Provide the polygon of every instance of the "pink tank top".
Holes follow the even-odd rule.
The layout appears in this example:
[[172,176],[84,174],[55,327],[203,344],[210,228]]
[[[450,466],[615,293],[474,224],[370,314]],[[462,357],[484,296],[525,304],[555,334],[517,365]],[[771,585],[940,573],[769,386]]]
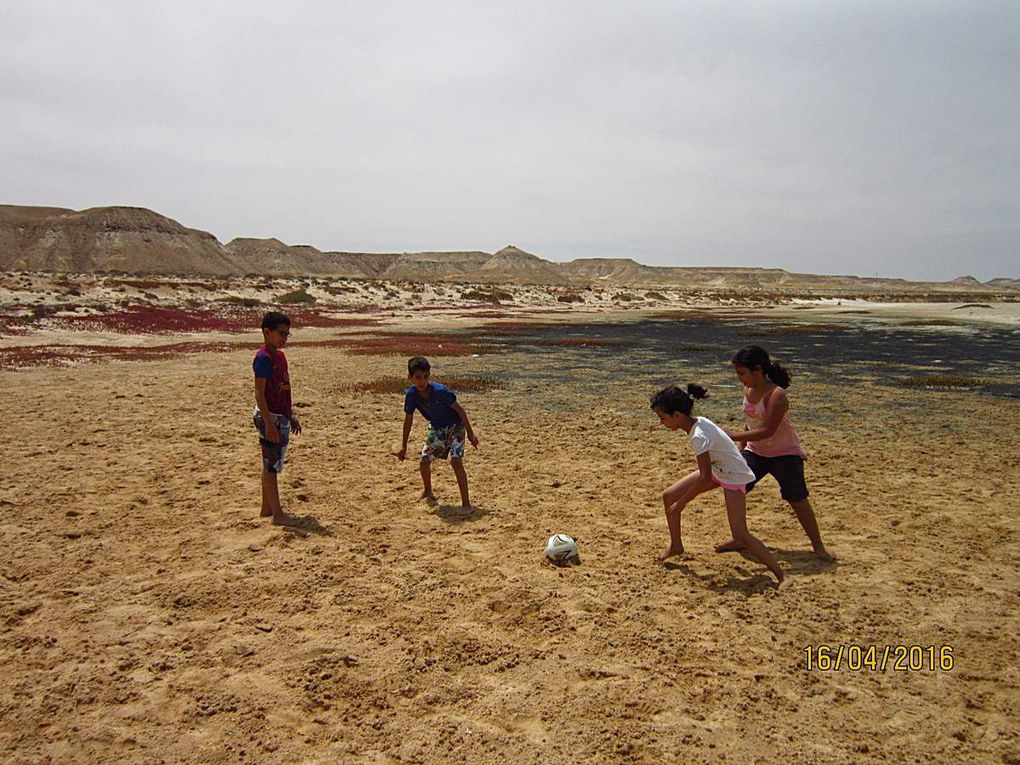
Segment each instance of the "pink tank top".
[[[746,448],[752,452],[764,457],[774,457],[794,455],[807,459],[807,455],[801,445],[796,431],[791,423],[787,412],[783,417],[778,427],[771,437],[748,442]],[[766,414],[765,400],[771,396],[775,389],[765,394],[758,403],[752,403],[744,396],[743,407],[748,431],[765,426]]]

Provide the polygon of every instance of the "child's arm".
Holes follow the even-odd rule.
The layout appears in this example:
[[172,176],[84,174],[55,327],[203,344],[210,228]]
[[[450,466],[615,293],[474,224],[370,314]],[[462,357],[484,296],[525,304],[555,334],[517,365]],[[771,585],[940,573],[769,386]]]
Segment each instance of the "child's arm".
[[462,405],[455,401],[451,406],[452,409],[458,413],[465,428],[469,440],[476,449],[480,441],[474,433],[466,412]]
[[707,451],[697,455],[697,462],[700,475],[702,480],[707,483],[714,483],[713,481],[711,469],[711,454]]
[[765,422],[763,426],[749,430],[735,433],[727,432],[731,439],[736,442],[757,441],[771,437],[777,430],[789,408],[788,400],[784,390],[780,388],[775,390],[766,402]]
[[275,443],[279,442],[280,437],[275,420],[269,409],[265,394],[267,379],[255,377],[255,396],[257,405],[262,417],[265,427],[265,436],[268,441]]
[[413,412],[405,413],[405,417],[403,425],[402,442],[401,448],[394,455],[401,461],[405,460],[406,456],[408,440],[412,428],[413,418]]

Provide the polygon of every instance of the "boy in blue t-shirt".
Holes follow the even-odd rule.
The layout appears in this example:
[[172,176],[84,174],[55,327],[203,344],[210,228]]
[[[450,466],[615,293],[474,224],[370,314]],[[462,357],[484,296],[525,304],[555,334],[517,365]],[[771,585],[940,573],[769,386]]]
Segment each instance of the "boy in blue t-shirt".
[[468,440],[477,448],[479,441],[474,433],[465,410],[456,400],[456,394],[441,384],[430,382],[430,363],[423,357],[417,356],[408,360],[408,378],[412,385],[406,390],[404,408],[405,414],[401,449],[394,454],[402,462],[406,457],[407,445],[415,410],[419,410],[429,423],[428,433],[420,458],[420,470],[424,487],[421,497],[434,505],[437,501],[432,491],[431,478],[431,460],[449,458],[458,482],[463,508],[470,509],[467,475],[463,464],[465,433]]

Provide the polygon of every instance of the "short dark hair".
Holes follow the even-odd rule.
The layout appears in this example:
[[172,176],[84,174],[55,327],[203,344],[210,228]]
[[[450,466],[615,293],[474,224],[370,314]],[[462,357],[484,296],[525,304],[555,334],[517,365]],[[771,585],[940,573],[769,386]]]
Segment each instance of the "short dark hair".
[[408,360],[408,377],[412,376],[417,371],[430,372],[430,364],[426,358],[421,356],[415,356]]
[[650,403],[652,409],[658,409],[668,414],[679,412],[689,416],[695,400],[705,398],[708,394],[706,389],[696,384],[692,383],[687,385],[686,392],[673,384],[661,390],[652,397]]
[[272,331],[277,329],[281,325],[285,325],[290,326],[291,322],[289,317],[285,314],[279,312],[271,311],[265,314],[262,319],[261,326],[262,330],[268,330]]

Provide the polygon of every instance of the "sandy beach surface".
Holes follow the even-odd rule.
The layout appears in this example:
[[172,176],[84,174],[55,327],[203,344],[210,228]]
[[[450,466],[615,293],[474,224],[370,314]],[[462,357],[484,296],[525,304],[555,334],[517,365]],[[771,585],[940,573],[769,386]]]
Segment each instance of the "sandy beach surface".
[[[259,455],[252,420],[251,360],[259,334],[233,335],[233,346],[161,358],[0,371],[12,414],[0,494],[0,759],[8,763],[75,762],[522,762],[526,763],[623,762],[1020,762],[1020,476],[1014,455],[1020,398],[866,382],[850,386],[823,368],[801,376],[793,358],[792,414],[809,452],[808,479],[823,535],[838,560],[819,561],[774,483],[767,480],[748,498],[749,526],[776,554],[795,584],[780,594],[762,566],[737,554],[711,552],[727,533],[721,494],[705,494],[684,513],[687,555],[664,566],[654,560],[668,539],[659,494],[695,465],[685,438],[662,429],[647,403],[658,382],[699,380],[713,392],[700,412],[724,425],[736,423],[741,395],[725,363],[734,348],[709,349],[636,379],[615,372],[618,355],[568,344],[433,357],[433,379],[498,380],[499,388],[460,395],[482,443],[466,459],[475,509],[462,511],[449,466],[435,468],[438,508],[420,502],[416,463],[395,461],[403,410],[400,393],[358,393],[358,385],[398,386],[406,370],[404,353],[356,355],[329,342],[352,330],[296,328],[287,352],[303,434],[294,438],[280,486],[286,510],[306,518],[296,531],[259,520]],[[555,569],[541,555],[545,538],[557,531],[579,538],[581,565]],[[851,668],[851,645],[889,647],[887,666]],[[840,668],[807,667],[827,645]],[[439,326],[397,318],[397,324],[421,332]],[[411,450],[419,448],[425,426],[416,419]]]

